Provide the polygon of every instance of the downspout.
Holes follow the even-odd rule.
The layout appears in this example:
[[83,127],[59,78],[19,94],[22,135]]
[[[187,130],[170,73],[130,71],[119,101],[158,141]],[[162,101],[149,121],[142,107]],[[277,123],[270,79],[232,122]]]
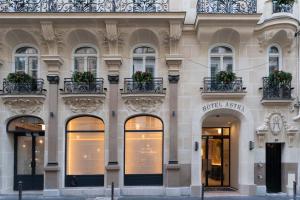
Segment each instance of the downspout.
[[300,34],[300,30],[298,30],[295,34],[297,46],[297,64],[296,79],[297,77],[296,86],[296,102],[295,107],[296,107],[298,111],[298,115],[292,119],[295,121],[296,121],[300,119],[300,109],[299,94],[299,90],[300,90],[299,86],[300,78],[300,73],[299,75],[300,71],[300,40],[299,42]]

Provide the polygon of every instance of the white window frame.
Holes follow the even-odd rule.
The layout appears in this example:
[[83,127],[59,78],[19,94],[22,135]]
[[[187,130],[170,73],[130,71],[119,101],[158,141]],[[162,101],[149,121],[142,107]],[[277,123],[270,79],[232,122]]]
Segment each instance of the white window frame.
[[[75,58],[78,57],[83,57],[84,59],[84,72],[87,72],[88,70],[88,57],[96,57],[97,61],[96,62],[96,77],[100,76],[99,75],[99,63],[100,61],[99,56],[99,52],[98,48],[94,45],[88,44],[81,44],[75,47],[72,53],[72,69],[74,73],[75,71]],[[92,48],[95,49],[96,53],[97,54],[77,54],[75,53],[77,49],[81,48],[85,48],[84,47],[88,48]]]
[[[33,74],[29,72],[29,57],[36,57],[37,59],[37,70],[36,68],[37,79],[40,75],[39,76],[40,58],[39,50],[36,46],[31,44],[24,43],[19,45],[18,45],[13,49],[13,53],[12,60],[13,60],[12,65],[12,73],[22,72],[16,70],[16,58],[19,57],[25,57],[25,69],[24,73],[31,75]],[[35,54],[20,54],[16,53],[17,50],[24,47],[33,48],[38,52]]]
[[[279,70],[282,70],[283,59],[282,58],[282,52],[281,48],[279,44],[274,43],[274,44],[269,45],[267,49],[267,56],[268,54],[267,61],[268,64],[267,69],[267,73],[269,76],[270,72],[270,57],[279,57],[278,61],[279,63],[278,62],[279,68]],[[270,50],[272,47],[276,47],[278,50],[278,54],[272,54],[271,55]]]
[[[209,48],[208,58],[209,62],[208,69],[209,67],[208,73],[208,77],[211,77],[211,58],[214,57],[219,57],[220,59],[220,67],[221,67],[220,71],[225,71],[224,67],[223,58],[231,56],[232,58],[232,71],[235,72],[235,52],[234,48],[230,45],[223,43],[217,43],[219,44],[214,44],[213,46]],[[217,47],[221,47],[223,46],[229,48],[232,50],[232,53],[225,53],[221,54],[217,53],[211,53],[212,49],[216,48]]]
[[[156,76],[157,60],[157,50],[153,45],[149,44],[142,44],[144,43],[136,45],[135,45],[131,52],[132,52],[132,68],[131,73],[134,74],[134,59],[137,58],[142,58],[143,60],[143,72],[147,71],[146,70],[146,57],[152,57],[150,56],[154,57],[155,61],[154,62],[154,69],[153,69],[154,71],[153,76]],[[134,50],[138,48],[142,48],[140,47],[146,47],[154,49],[155,53],[151,53],[147,54],[145,53],[141,54],[138,54],[134,53]]]

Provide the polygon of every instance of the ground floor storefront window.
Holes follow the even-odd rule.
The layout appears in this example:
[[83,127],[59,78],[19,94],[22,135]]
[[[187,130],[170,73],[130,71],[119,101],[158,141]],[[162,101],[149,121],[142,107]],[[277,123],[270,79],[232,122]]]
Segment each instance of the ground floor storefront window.
[[125,167],[124,184],[127,186],[150,185],[162,185],[163,183],[163,125],[161,120],[155,117],[151,116],[138,116],[130,119],[126,122],[125,127]]
[[90,116],[82,116],[80,117],[74,118],[68,122],[67,126],[66,135],[66,170],[65,185],[68,187],[99,186],[104,186],[104,159],[105,155],[104,150],[104,124],[102,120],[98,118]]

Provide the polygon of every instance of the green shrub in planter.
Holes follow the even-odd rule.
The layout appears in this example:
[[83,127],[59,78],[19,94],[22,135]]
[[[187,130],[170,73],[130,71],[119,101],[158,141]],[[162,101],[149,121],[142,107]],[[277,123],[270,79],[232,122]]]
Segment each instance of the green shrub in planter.
[[95,82],[95,79],[94,74],[93,74],[90,72],[74,72],[72,76],[72,80],[75,82],[80,83],[91,83]]
[[148,72],[144,72],[139,71],[135,72],[132,76],[132,78],[135,82],[142,83],[148,83],[152,82],[153,78],[152,74]]
[[216,79],[219,83],[220,82],[227,84],[232,83],[236,78],[236,77],[235,73],[228,71],[221,71],[217,73],[216,75]]
[[11,83],[21,84],[22,83],[31,83],[35,82],[35,79],[34,79],[29,75],[23,72],[17,72],[15,73],[11,73],[7,76],[7,80]]
[[292,80],[292,74],[288,72],[280,71],[275,71],[273,72],[269,75],[268,80],[270,85],[279,85],[280,87],[288,85]]

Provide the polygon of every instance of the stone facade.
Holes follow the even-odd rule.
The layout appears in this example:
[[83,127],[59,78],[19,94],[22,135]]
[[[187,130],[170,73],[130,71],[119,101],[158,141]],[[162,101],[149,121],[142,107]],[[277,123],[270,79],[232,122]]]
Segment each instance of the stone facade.
[[[43,95],[8,94],[3,91],[0,106],[0,192],[5,194],[13,192],[14,173],[14,135],[7,132],[7,125],[11,119],[22,116],[37,116],[45,122],[44,181],[44,194],[48,195],[93,193],[101,195],[109,194],[112,181],[118,194],[129,195],[200,195],[203,180],[201,176],[202,165],[201,150],[202,127],[224,127],[224,121],[232,132],[231,167],[231,186],[237,189],[242,194],[266,194],[266,143],[282,143],[282,192],[290,192],[292,180],[300,182],[300,146],[299,125],[300,115],[298,102],[300,89],[299,42],[300,36],[295,34],[300,28],[300,2],[294,3],[292,12],[283,12],[273,13],[272,0],[256,0],[256,13],[197,13],[197,0],[169,0],[167,12],[96,12],[61,12],[57,13],[11,12],[0,12],[0,83],[3,83],[8,74],[15,71],[15,51],[22,46],[30,46],[38,49],[38,77],[45,79]],[[65,187],[66,155],[66,125],[71,118],[83,115],[100,117],[105,125],[105,160],[104,187],[77,188]],[[149,115],[158,117],[163,123],[163,186],[142,186],[130,187],[124,186],[124,124],[130,117],[140,115]],[[97,77],[104,79],[103,94],[84,94],[68,93],[64,91],[65,78],[70,78],[74,70],[74,50],[82,46],[90,46],[97,50]],[[155,50],[155,77],[163,77],[163,92],[158,94],[125,94],[124,78],[131,78],[133,69],[133,50],[141,45],[149,46]],[[238,77],[242,77],[243,88],[240,93],[222,91],[211,93],[205,92],[204,77],[211,77],[211,50],[216,46],[225,46],[232,49],[233,60],[232,67]],[[269,64],[269,47],[275,44],[280,50],[280,69],[292,73],[292,96],[288,99],[263,100],[263,77],[268,76]],[[275,132],[272,128],[273,118],[279,119],[280,130]],[[224,120],[212,119],[218,115]]]

